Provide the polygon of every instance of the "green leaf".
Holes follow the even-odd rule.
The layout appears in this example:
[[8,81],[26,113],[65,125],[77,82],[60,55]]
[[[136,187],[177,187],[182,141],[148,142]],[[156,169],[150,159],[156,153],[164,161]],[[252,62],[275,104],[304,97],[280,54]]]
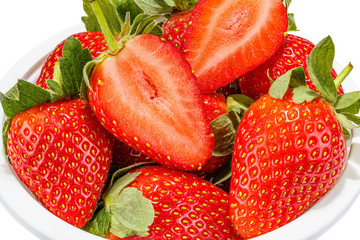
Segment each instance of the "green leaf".
[[104,208],[102,208],[91,221],[89,221],[83,229],[84,230],[89,232],[95,235],[105,238],[105,237],[109,230],[110,226],[110,213]]
[[332,76],[331,71],[333,67],[333,62],[335,54],[335,47],[333,42],[330,36],[328,36],[318,43],[312,51],[307,61],[308,63],[308,70],[310,78],[318,90],[322,95],[325,99],[331,103],[335,103],[337,96],[337,90]]
[[241,119],[240,115],[236,112],[233,111],[228,113],[221,115],[210,123],[214,135],[215,141],[215,145],[214,149],[212,153],[215,157],[226,156],[232,154],[237,131],[240,123]]
[[298,31],[298,29],[295,21],[294,14],[292,13],[288,13],[288,31]]
[[54,102],[55,102],[60,99],[64,97],[65,95],[65,94],[62,87],[57,81],[51,80],[50,79],[46,81],[46,82],[48,86],[52,92],[51,101]]
[[343,128],[344,136],[345,140],[348,141],[351,139],[351,135],[350,131],[343,127],[342,130]]
[[4,152],[7,156],[8,154],[7,148],[8,140],[8,130],[9,130],[12,119],[13,118],[7,118],[4,123],[2,130],[2,137],[4,149]]
[[340,113],[336,113],[336,116],[338,120],[344,128],[349,129],[353,129],[358,127],[360,127],[356,125],[352,122],[344,115]]
[[309,102],[313,100],[315,98],[320,96],[321,95],[312,90],[307,86],[300,86],[293,89],[293,101],[298,104],[300,104],[304,102]]
[[306,84],[305,77],[305,73],[303,67],[299,67],[292,69],[276,79],[271,86],[269,90],[269,95],[274,98],[278,99],[282,99],[289,88],[289,87],[294,88],[307,85]]
[[212,182],[214,185],[218,185],[224,182],[230,178],[231,178],[232,173],[231,168],[231,161],[228,161],[230,162],[224,164],[220,167],[216,173],[214,178]]
[[4,113],[8,118],[12,118],[17,114],[33,107],[42,103],[49,101],[51,97],[50,92],[24,80],[18,80],[17,84],[13,87],[5,94],[0,93],[0,98]]
[[85,66],[88,62],[92,61],[92,57],[90,51],[86,48],[82,50],[82,45],[80,41],[74,38],[68,38],[65,42],[63,49],[63,58],[59,59],[60,63],[60,67],[62,78],[62,85],[64,93],[68,97],[78,96],[80,91],[81,85],[83,81],[83,70]]
[[245,95],[241,94],[232,94],[234,95],[230,95],[227,99],[227,112],[236,111],[234,112],[242,113],[246,112],[250,106],[254,101],[253,99]]
[[123,189],[124,188],[136,179],[136,177],[141,173],[137,172],[139,173],[130,173],[123,176],[116,181],[111,187],[108,192],[105,193],[104,197],[105,205],[111,204],[116,198]]
[[127,13],[129,12],[130,14],[130,19],[132,23],[136,17],[140,14],[143,13],[143,10],[136,4],[134,0],[114,0],[116,7],[117,11],[122,22],[123,23],[125,22],[125,18]]
[[336,109],[336,112],[341,113],[353,114],[357,114],[359,113],[360,105],[360,100],[350,106],[349,107],[340,109]]
[[[110,0],[97,0],[103,12],[106,17],[106,21],[108,24],[113,35],[114,36],[118,36],[121,31],[121,27],[122,21],[117,10],[117,6],[119,8],[120,1]],[[87,16],[82,17],[82,20],[85,25],[86,30],[89,32],[102,32],[102,30],[99,24],[92,7],[90,1],[91,0],[83,0],[83,6],[84,10],[87,15]]]
[[116,196],[118,197],[112,201],[110,205],[110,215],[111,219],[110,228],[110,232],[121,238],[128,237],[133,235],[146,236],[149,229],[148,227],[153,223],[154,217],[154,210],[151,201],[142,196],[142,192],[136,189],[131,187],[127,187],[121,191],[120,195]]
[[150,15],[167,14],[171,13],[174,7],[167,4],[170,2],[163,0],[134,0],[135,2],[144,12],[145,13]]
[[283,0],[281,1],[285,3],[286,10],[288,10],[289,7],[292,1],[293,0]]
[[360,91],[356,91],[354,92],[346,93],[338,96],[336,101],[334,105],[335,110],[342,109],[348,108],[354,104],[356,104],[360,99]]
[[356,125],[360,125],[360,117],[354,114],[344,113],[342,113],[348,120],[356,124]]

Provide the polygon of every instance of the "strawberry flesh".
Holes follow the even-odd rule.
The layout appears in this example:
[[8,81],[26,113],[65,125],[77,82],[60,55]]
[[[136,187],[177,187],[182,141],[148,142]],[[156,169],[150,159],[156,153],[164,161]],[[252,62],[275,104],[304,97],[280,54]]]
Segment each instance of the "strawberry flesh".
[[187,32],[187,40],[184,47],[185,52],[185,56],[194,70],[199,82],[200,89],[204,92],[211,92],[235,80],[238,76],[242,75],[263,63],[274,54],[283,41],[285,32],[287,31],[288,23],[287,13],[283,3],[279,0],[246,0],[242,1],[230,0],[223,1],[213,0],[200,0],[194,9],[191,19],[192,23]]
[[191,73],[191,67],[176,48],[162,41],[159,37],[152,35],[140,35],[128,41],[123,49],[115,56],[106,58],[102,63],[97,66],[92,75],[90,83],[93,91],[89,90],[89,100],[97,116],[102,122],[106,128],[122,141],[150,157],[161,164],[177,168],[193,170],[203,166],[211,156],[214,145],[214,139],[211,135],[212,131],[207,121],[195,76]]

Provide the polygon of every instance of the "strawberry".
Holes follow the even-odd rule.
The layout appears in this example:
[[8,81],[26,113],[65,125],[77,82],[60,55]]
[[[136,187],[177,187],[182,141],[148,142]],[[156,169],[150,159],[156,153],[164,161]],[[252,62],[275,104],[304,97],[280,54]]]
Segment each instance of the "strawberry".
[[222,95],[218,93],[207,93],[209,94],[204,93],[206,94],[201,94],[201,97],[205,105],[205,109],[208,120],[208,122],[210,122],[215,119],[219,116],[227,112],[227,109],[226,100],[223,95]]
[[[334,54],[334,47],[331,38],[327,37],[316,46],[309,57],[308,67],[309,73],[314,84],[320,93],[315,92],[306,86],[305,73],[302,67],[291,70],[274,82],[270,89],[269,94],[262,97],[251,105],[244,116],[239,126],[235,142],[232,165],[232,176],[230,190],[230,212],[232,221],[236,230],[246,238],[255,237],[276,229],[299,217],[327,193],[337,182],[345,169],[347,151],[345,138],[343,129],[359,127],[353,123],[359,124],[359,118],[352,114],[359,110],[357,103],[360,98],[360,92],[351,93],[337,96],[336,86],[330,73]],[[352,67],[348,66],[345,70],[349,72]],[[295,88],[287,89],[288,85]]]
[[288,23],[287,11],[281,0],[250,0],[238,1],[234,0],[228,1],[206,0],[200,0],[194,8],[191,19],[192,24],[188,28],[186,37],[187,39],[184,46],[185,56],[191,65],[198,80],[201,91],[206,92],[211,92],[234,81],[237,77],[244,74],[260,65],[273,55],[283,42],[285,32],[287,31]]
[[20,179],[36,197],[42,205],[54,214],[65,221],[80,228],[91,218],[97,206],[97,202],[106,181],[111,159],[111,139],[109,135],[96,118],[87,102],[83,100],[61,100],[54,103],[44,103],[31,108],[15,116],[11,122],[8,135],[8,153],[11,163]]
[[[120,141],[116,140],[114,144],[112,162],[122,167],[127,167],[132,165],[136,163],[149,162],[154,162],[151,158]],[[202,101],[204,102],[205,110],[207,117],[209,123],[216,118],[222,114],[226,113],[226,101],[224,97],[220,94],[214,93],[209,94],[201,94]],[[192,171],[196,174],[202,176],[208,176],[213,173],[221,166],[227,161],[229,160],[230,156],[216,157],[212,156],[200,170]]]
[[161,39],[164,41],[170,42],[171,44],[177,48],[182,52],[183,52],[184,42],[185,44],[186,39],[187,27],[193,23],[190,20],[192,13],[192,9],[191,9],[184,12],[181,12],[174,15],[166,21],[164,25],[163,24],[162,29],[163,35],[162,33]]
[[112,136],[100,123],[92,111],[87,101],[79,99],[83,68],[92,58],[88,49],[83,49],[81,42],[73,38],[68,38],[64,44],[64,56],[60,62],[59,82],[52,80],[47,81],[51,90],[45,89],[21,79],[6,94],[0,93],[1,103],[7,119],[4,125],[3,139],[6,153],[16,174],[23,183],[35,196],[43,206],[55,215],[72,225],[81,228],[90,220],[95,211],[99,199],[106,182],[111,160]]
[[[113,187],[105,197],[105,204],[110,209],[109,213],[111,216],[111,210],[113,206],[120,203],[113,201],[109,201],[109,195],[115,195],[111,199],[115,199],[116,193],[121,195],[123,191],[129,188],[133,188],[142,193],[143,197],[149,200],[152,204],[155,215],[146,235],[141,237],[136,235],[132,236],[126,235],[124,236],[122,231],[118,231],[115,224],[110,220],[110,226],[106,238],[113,239],[182,239],[244,239],[233,230],[228,213],[228,194],[213,185],[190,173],[173,170],[159,166],[148,166],[136,170],[129,173],[135,175],[134,179],[127,186],[118,190]],[[120,178],[114,186],[119,185]],[[136,209],[140,212],[142,210]]]
[[[145,154],[162,165],[187,170],[194,170],[202,167],[211,156],[214,145],[214,139],[211,135],[212,131],[207,121],[196,78],[192,73],[190,65],[174,47],[162,41],[158,36],[146,34],[135,36],[130,34],[121,39],[119,43],[111,36],[106,36],[111,55],[107,56],[96,64],[90,79],[88,95],[90,105],[98,118],[109,131],[121,141]],[[97,1],[92,1],[92,6],[102,11]],[[100,21],[100,25],[106,28],[106,22]]]
[[[82,44],[84,48],[88,48],[93,58],[98,57],[102,53],[108,50],[108,47],[105,40],[103,33],[99,32],[82,32],[71,35],[70,37],[78,39]],[[65,40],[56,46],[54,50],[48,57],[46,61],[42,66],[40,75],[36,83],[39,86],[46,89],[48,88],[46,81],[49,79],[53,79],[54,71],[55,66],[57,61],[63,56],[63,48]]]
[[[310,79],[307,69],[307,59],[315,45],[308,40],[298,36],[288,34],[285,38],[284,42],[273,56],[263,64],[255,69],[239,77],[238,82],[242,93],[254,99],[257,99],[268,93],[271,83],[270,78],[275,81],[280,76],[284,74],[288,71],[296,67],[304,66],[306,77],[306,81],[308,85],[312,90],[317,90]],[[334,69],[332,69],[331,73],[334,79],[335,79],[337,75]],[[342,94],[344,93],[341,87],[339,87],[338,94]]]

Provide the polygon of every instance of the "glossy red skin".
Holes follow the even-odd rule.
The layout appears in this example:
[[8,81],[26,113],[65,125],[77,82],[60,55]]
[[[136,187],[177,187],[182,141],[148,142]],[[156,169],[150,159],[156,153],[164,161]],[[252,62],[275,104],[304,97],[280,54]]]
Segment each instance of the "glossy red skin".
[[101,125],[92,112],[87,102],[83,100],[61,100],[55,103],[45,103],[32,108],[17,115],[12,120],[9,132],[8,145],[8,152],[11,163],[16,173],[20,179],[36,197],[43,206],[55,215],[67,222],[79,228],[83,227],[92,216],[96,208],[99,197],[106,181],[111,159],[111,136]]
[[193,170],[202,167],[211,156],[214,145],[214,140],[211,129],[207,121],[203,104],[200,97],[200,93],[195,77],[192,73],[190,65],[174,47],[162,41],[159,37],[152,35],[139,35],[127,42],[125,46],[117,55],[108,57],[101,63],[96,66],[91,78],[90,83],[93,91],[89,90],[89,101],[95,113],[105,127],[121,141],[141,152],[163,165],[184,170]]
[[192,24],[190,20],[192,13],[192,9],[189,10],[184,12],[182,12],[178,13],[171,17],[162,27],[163,34],[162,34],[161,38],[167,42],[171,43],[171,44],[177,48],[182,52],[184,51],[184,44],[186,41],[186,35],[188,26]]
[[[71,35],[70,37],[78,39],[82,44],[84,48],[88,48],[93,58],[98,57],[102,53],[108,50],[108,47],[104,37],[103,33],[99,32],[82,32]],[[48,57],[46,61],[42,67],[40,75],[36,83],[39,86],[45,89],[49,89],[47,85],[46,80],[53,79],[54,69],[55,64],[59,59],[59,58],[63,57],[62,51],[65,41],[65,40],[56,46],[54,50]]]
[[276,100],[268,95],[261,98],[251,105],[240,124],[235,142],[232,166],[232,175],[230,191],[230,215],[236,230],[247,238],[255,237],[276,229],[299,217],[312,206],[332,188],[343,172],[346,164],[346,144],[341,127],[331,106],[321,98],[317,98],[310,103],[302,104],[296,104],[291,101],[291,92],[287,92],[286,100]]
[[[152,201],[155,213],[154,223],[149,228],[149,235],[145,237],[132,236],[124,239],[144,240],[151,239],[163,240],[170,239],[233,239],[244,240],[233,229],[228,213],[228,194],[215,186],[203,180],[194,174],[173,170],[157,166],[159,167],[145,167],[133,172],[140,172],[140,175],[129,186],[137,189],[142,192],[144,197]],[[111,234],[107,234],[109,239],[121,239]]]
[[[273,80],[275,80],[280,76],[292,69],[300,66],[304,67],[306,78],[306,83],[314,92],[316,89],[309,76],[307,69],[307,59],[315,45],[308,40],[298,36],[287,34],[283,43],[274,55],[262,65],[244,75],[240,76],[238,80],[239,86],[243,94],[255,99],[267,94],[271,85],[269,77]],[[331,74],[334,79],[338,76],[333,68]],[[341,85],[338,89],[338,94],[342,94],[344,93]]]
[[287,12],[281,0],[254,0],[236,1],[200,0],[195,7],[191,19],[192,24],[188,28],[184,49],[185,53],[185,57],[191,65],[198,80],[201,91],[210,93],[221,87],[226,85],[233,81],[239,76],[244,74],[262,64],[275,53],[282,43],[284,38],[284,34],[287,30],[288,24]]

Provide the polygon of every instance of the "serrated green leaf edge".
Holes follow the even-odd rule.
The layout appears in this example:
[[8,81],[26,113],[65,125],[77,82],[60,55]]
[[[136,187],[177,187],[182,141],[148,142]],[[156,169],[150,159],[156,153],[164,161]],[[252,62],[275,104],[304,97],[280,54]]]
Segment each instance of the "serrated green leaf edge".
[[331,37],[327,35],[327,37],[320,41],[314,48],[311,52],[307,59],[308,72],[311,80],[317,89],[326,100],[331,103],[335,103],[337,96],[337,90],[332,76],[331,71],[333,67],[333,63],[335,54],[335,47]]
[[50,101],[51,97],[50,92],[24,80],[19,79],[17,83],[7,92],[4,94],[0,92],[1,98],[1,103],[5,114],[8,118],[12,118],[17,114],[26,110],[30,109],[30,108],[45,102]]
[[269,95],[274,98],[278,99],[282,99],[287,91],[288,91],[289,87],[293,88],[302,86],[306,86],[305,73],[303,67],[298,67],[288,71],[284,74],[276,79],[272,84],[269,90]]

